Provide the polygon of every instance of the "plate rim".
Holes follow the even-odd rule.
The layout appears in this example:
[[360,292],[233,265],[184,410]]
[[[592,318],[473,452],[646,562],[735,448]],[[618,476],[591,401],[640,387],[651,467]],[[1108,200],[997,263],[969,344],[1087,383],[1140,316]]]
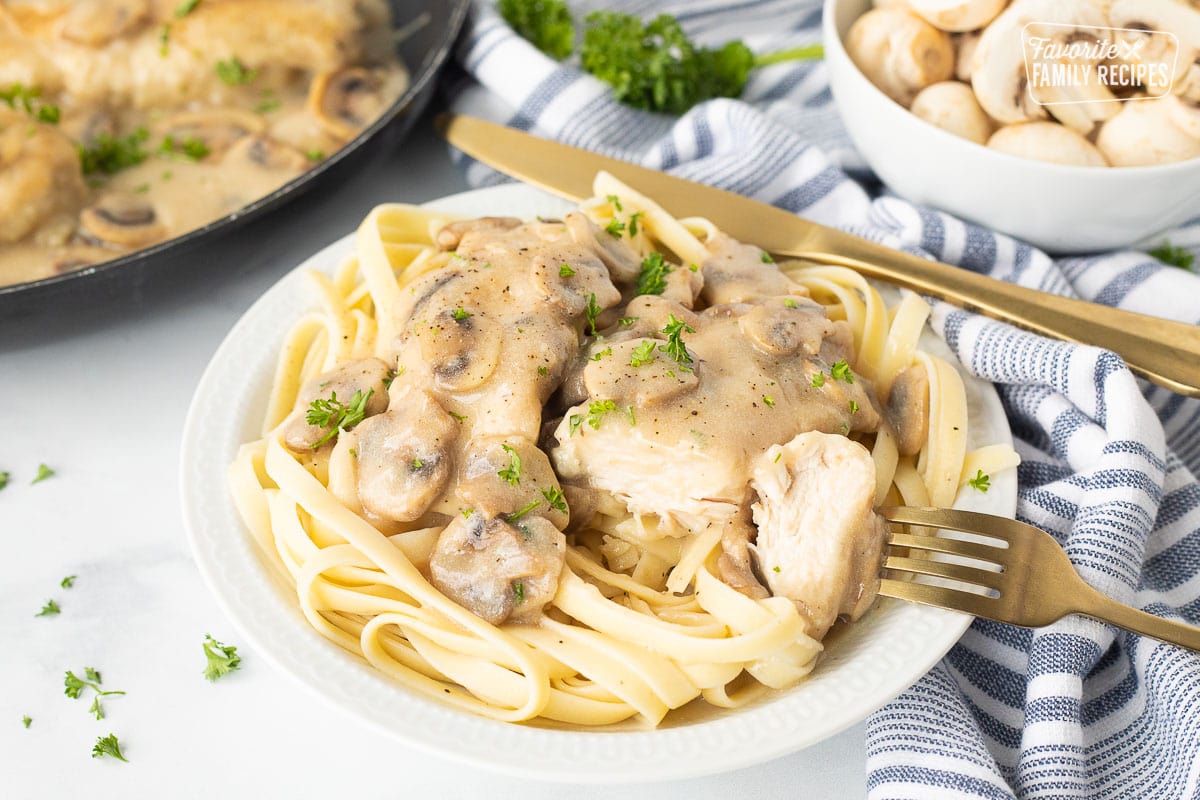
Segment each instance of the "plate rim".
[[[353,247],[354,232],[325,247],[288,272],[259,297],[231,328],[206,366],[189,406],[180,446],[180,505],[189,548],[208,589],[241,637],[264,660],[337,709],[416,749],[492,771],[524,778],[597,784],[692,778],[737,769],[774,759],[816,744],[860,722],[920,679],[951,649],[974,619],[968,615],[881,598],[873,614],[890,607],[890,614],[937,627],[938,643],[907,662],[911,675],[855,702],[838,704],[835,719],[807,737],[765,736],[753,723],[764,723],[765,711],[790,699],[783,697],[712,720],[644,731],[561,730],[495,721],[452,708],[409,692],[313,631],[294,606],[282,610],[289,623],[300,620],[306,655],[349,663],[349,676],[390,698],[384,705],[406,711],[399,717],[382,717],[380,706],[321,682],[300,653],[290,649],[277,652],[271,637],[278,631],[263,627],[251,616],[281,602],[264,574],[256,587],[230,584],[229,565],[221,562],[212,546],[214,533],[209,506],[216,499],[208,490],[217,472],[224,515],[234,514],[236,534],[223,543],[249,553],[256,569],[267,567],[237,515],[226,484],[227,463],[212,463],[219,445],[205,441],[214,387],[235,368],[230,359],[255,324],[262,324],[275,304],[302,288],[306,270],[332,270]],[[452,211],[455,205],[539,204],[546,210],[572,207],[570,203],[523,184],[506,184],[445,196],[422,205]],[[980,390],[991,424],[1000,423],[1008,444],[1012,434],[993,385],[970,377]],[[998,476],[992,487],[1010,517],[1017,510],[1015,469]],[[260,347],[259,358],[272,366],[282,338],[277,336]],[[248,608],[243,598],[253,587],[259,605]],[[646,750],[658,750],[660,758],[647,760]],[[226,428],[246,424],[219,420]]]

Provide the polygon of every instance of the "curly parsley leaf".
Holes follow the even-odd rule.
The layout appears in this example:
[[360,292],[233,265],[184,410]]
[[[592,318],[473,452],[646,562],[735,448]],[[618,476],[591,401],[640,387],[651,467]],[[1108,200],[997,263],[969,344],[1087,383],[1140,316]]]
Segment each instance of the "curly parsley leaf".
[[258,76],[257,70],[248,69],[236,56],[227,60],[218,61],[215,66],[216,75],[226,84],[231,86],[242,85],[250,83]]
[[551,487],[553,488],[541,490],[541,493],[551,508],[555,509],[564,513],[568,513],[568,508],[564,494],[559,487]]
[[507,23],[521,36],[551,58],[561,61],[572,54],[575,44],[574,22],[565,0],[498,0],[498,10]]
[[630,359],[630,366],[635,367],[639,367],[654,361],[656,357],[656,344],[655,340],[649,339],[640,344],[632,351]]
[[57,472],[42,462],[38,467],[36,475],[30,484],[36,484],[49,478],[54,476]]
[[61,610],[56,601],[52,599],[48,599],[45,603],[40,611],[34,616],[41,617],[61,614]]
[[694,333],[694,329],[670,313],[667,325],[663,328],[663,332],[667,337],[667,344],[659,347],[664,352],[676,362],[682,370],[691,372],[693,360],[682,339],[683,332]]
[[375,390],[369,389],[365,394],[360,390],[355,392],[348,405],[337,400],[336,391],[332,392],[328,399],[318,398],[311,403],[306,413],[306,422],[310,425],[326,429],[326,434],[310,447],[315,450],[336,437],[340,431],[345,431],[362,421],[366,414],[366,405]]
[[986,493],[990,487],[990,476],[978,469],[975,477],[967,481],[968,485],[976,489],[982,493]]
[[517,486],[520,482],[520,478],[522,466],[522,462],[520,457],[514,449],[505,443],[502,448],[509,456],[510,462],[508,467],[497,472],[497,475],[512,486]]
[[31,717],[25,714],[22,718],[22,723],[24,728],[28,729],[31,725],[32,721],[33,721]]
[[596,325],[596,320],[602,310],[597,303],[595,293],[589,294],[587,305],[585,311],[587,323],[591,334],[596,336],[597,332]]
[[666,288],[666,279],[672,270],[671,265],[667,263],[661,253],[652,252],[642,261],[636,285],[636,294],[641,295],[662,295]]
[[92,753],[92,758],[99,758],[105,756],[116,758],[123,762],[129,763],[121,752],[119,740],[115,734],[110,733],[109,735],[103,737],[99,737],[93,748]]
[[1150,255],[1163,263],[1186,270],[1191,270],[1195,260],[1195,255],[1187,249],[1171,245],[1169,241],[1165,241],[1163,245],[1150,251]]
[[7,471],[0,471],[0,489],[5,488],[8,484],[11,477],[10,473]]
[[836,362],[831,366],[830,371],[831,376],[836,380],[841,380],[849,384],[853,384],[854,380],[852,370],[846,361],[843,359]]
[[605,415],[616,410],[616,404],[614,400],[608,399],[606,400],[594,401],[590,403],[586,420],[589,426],[595,429],[599,428]]
[[142,163],[148,156],[143,146],[150,134],[146,128],[139,128],[133,133],[123,137],[114,137],[103,133],[96,136],[89,145],[79,144],[78,149],[83,175],[89,175],[97,172],[110,175]]
[[75,575],[72,575],[65,577],[61,580],[60,585],[63,588],[73,588],[74,582],[78,576]]
[[204,672],[204,678],[212,682],[240,668],[241,659],[237,654],[237,647],[226,645],[216,640],[208,634],[204,634],[203,649],[207,662]]

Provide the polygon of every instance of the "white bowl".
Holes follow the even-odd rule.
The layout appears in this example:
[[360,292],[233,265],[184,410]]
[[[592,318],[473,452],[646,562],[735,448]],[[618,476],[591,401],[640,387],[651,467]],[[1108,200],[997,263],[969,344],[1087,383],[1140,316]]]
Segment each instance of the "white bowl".
[[854,21],[871,7],[870,0],[825,0],[823,19],[824,48],[833,94],[851,139],[876,174],[897,194],[915,203],[936,207],[956,216],[1012,235],[1050,252],[1090,252],[1127,247],[1200,215],[1200,159],[1148,167],[1078,167],[1041,162],[994,151],[949,133],[913,115],[874,86],[849,58],[842,41]]
[[[322,637],[306,621],[297,604],[294,586],[282,579],[255,544],[239,518],[227,486],[227,469],[241,443],[258,438],[282,335],[295,320],[318,304],[304,273],[313,269],[330,274],[354,247],[354,234],[334,243],[285,276],[247,311],[218,349],[199,383],[185,425],[181,455],[183,514],[193,554],[204,578],[245,642],[258,655],[329,702],[409,746],[525,778],[589,784],[688,778],[751,765],[807,747],[860,721],[924,675],[960,637],[972,619],[964,614],[882,598],[868,614],[852,625],[837,625],[825,640],[825,651],[812,675],[794,688],[769,694],[741,709],[723,710],[697,701],[676,711],[654,731],[632,720],[602,729],[566,729],[546,721],[519,726],[487,719],[418,696]],[[434,207],[467,216],[507,214],[525,218],[563,213],[572,206],[528,186],[506,185],[443,198]],[[1002,404],[992,385],[961,372],[968,393],[969,447],[1012,442]],[[1016,506],[1015,469],[997,473],[987,494],[963,487],[955,507],[1012,517]],[[921,346],[958,365],[948,348],[927,330]]]

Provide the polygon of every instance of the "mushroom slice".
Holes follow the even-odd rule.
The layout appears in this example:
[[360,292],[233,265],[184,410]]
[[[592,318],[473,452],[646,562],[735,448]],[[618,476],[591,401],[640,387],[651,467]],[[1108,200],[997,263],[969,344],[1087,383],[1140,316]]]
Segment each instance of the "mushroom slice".
[[153,208],[145,199],[136,195],[124,193],[115,193],[101,198],[94,204],[81,212],[80,221],[87,237],[106,244],[124,248],[139,248],[163,239],[168,231]]
[[297,174],[304,171],[310,164],[308,158],[295,148],[264,135],[253,135],[240,138],[228,150],[222,162],[249,165],[268,170],[286,172],[290,174]]
[[765,587],[765,580],[758,571],[758,566],[751,555],[750,543],[755,535],[754,529],[743,516],[744,510],[738,516],[728,521],[722,533],[722,552],[718,559],[718,568],[722,581],[739,592],[754,599],[762,599],[771,595]]
[[552,523],[538,516],[524,517],[514,523],[498,518],[489,519],[477,512],[467,518],[455,517],[440,535],[430,560],[430,574],[433,585],[449,598],[491,624],[536,622],[545,606],[554,598],[565,559],[565,537]]
[[989,138],[987,147],[1016,156],[1062,164],[1082,166],[1107,166],[1108,162],[1100,151],[1085,138],[1073,130],[1057,123],[1047,122],[1031,122],[1003,127]]
[[665,346],[664,340],[655,338],[637,338],[605,346],[608,354],[603,350],[587,363],[583,372],[584,386],[588,397],[614,400],[623,410],[631,403],[638,408],[653,407],[696,389],[699,382],[695,372],[682,370],[673,360],[661,351]]
[[452,251],[456,249],[466,233],[477,231],[499,231],[510,230],[523,224],[521,220],[513,217],[483,217],[474,219],[456,221],[443,226],[436,234],[434,238],[439,250],[446,251]]
[[63,39],[91,47],[100,47],[116,39],[136,31],[150,18],[149,0],[76,0],[64,16],[59,32]]
[[754,551],[772,594],[790,598],[807,620],[807,633],[820,640],[840,614],[855,620],[871,606],[877,592],[885,528],[872,510],[875,490],[875,467],[870,454],[863,446],[843,436],[814,432],[801,433],[784,446],[774,445],[756,461],[751,484],[759,499],[751,508],[758,531]]
[[388,406],[387,379],[392,372],[382,359],[369,358],[347,362],[310,380],[300,391],[293,411],[283,429],[283,441],[288,448],[296,452],[309,452],[323,440],[330,441],[334,438],[332,426],[311,425],[307,421],[308,411],[314,402],[320,400],[350,406],[357,394],[367,395],[363,407],[363,419],[386,411]]
[[1097,138],[1097,145],[1113,166],[1137,166],[1159,164],[1181,161],[1200,156],[1200,136],[1195,135],[1200,126],[1200,113],[1193,110],[1190,124],[1186,105],[1178,97],[1169,96],[1157,99],[1126,102],[1121,112],[1102,127]]
[[557,309],[563,317],[574,318],[582,315],[591,302],[603,309],[614,306],[621,301],[620,292],[615,288],[603,263],[595,256],[576,245],[568,245],[551,250],[540,249],[532,259],[531,276],[534,289],[550,305]]
[[807,298],[776,298],[754,308],[738,318],[739,328],[761,352],[774,356],[785,355],[800,351],[806,355],[812,356],[818,353],[824,340],[834,332],[833,322],[829,320],[822,306]]
[[382,92],[379,78],[368,70],[360,67],[352,67],[318,75],[313,81],[309,92],[308,107],[323,129],[329,134],[342,140],[349,140],[381,114],[387,105]]
[[846,49],[852,60],[872,83],[896,102],[907,107],[918,92],[927,86],[951,78],[955,64],[954,50],[948,35],[905,8],[890,7],[869,11],[854,22],[845,40]]
[[503,333],[485,311],[468,304],[453,304],[454,297],[438,293],[434,295],[410,323],[410,329],[418,342],[422,358],[430,367],[439,388],[453,392],[463,392],[480,386],[492,375],[499,363]]
[[985,144],[995,126],[980,106],[970,86],[954,81],[946,81],[927,87],[916,96],[910,110],[918,117],[944,130],[981,145]]
[[459,426],[429,394],[414,389],[397,397],[387,412],[370,417],[355,427],[358,458],[358,495],[363,509],[384,519],[407,522],[419,519],[444,491],[452,472],[451,448],[458,435]]
[[225,152],[236,142],[244,137],[264,132],[266,123],[260,116],[253,113],[234,109],[207,109],[209,110],[182,112],[174,115],[166,120],[163,129],[164,136],[169,137],[179,146],[193,139],[202,142],[207,149],[209,157],[217,157]]
[[567,214],[564,220],[571,238],[574,242],[593,251],[608,269],[613,281],[625,284],[632,283],[639,275],[641,261],[633,250],[621,239],[601,230],[584,213],[572,212]]
[[702,264],[703,283],[701,298],[710,306],[734,303],[758,302],[768,298],[795,294],[803,291],[780,270],[777,264],[764,261],[761,248],[743,244],[724,234],[718,234],[709,237],[705,244],[710,256]]
[[960,32],[971,31],[982,28],[994,19],[1005,7],[1007,0],[906,0],[907,4],[914,12],[939,29],[952,32]]
[[539,516],[548,519],[560,530],[568,524],[568,514],[551,504],[545,492],[551,495],[560,487],[547,456],[531,442],[521,437],[481,437],[470,442],[465,456],[460,466],[456,491],[467,508],[481,513],[486,517],[509,516],[528,508],[520,517]]
[[897,447],[900,455],[915,455],[920,451],[928,436],[929,416],[929,381],[924,367],[918,364],[902,370],[892,384],[886,407],[886,416],[896,435]]

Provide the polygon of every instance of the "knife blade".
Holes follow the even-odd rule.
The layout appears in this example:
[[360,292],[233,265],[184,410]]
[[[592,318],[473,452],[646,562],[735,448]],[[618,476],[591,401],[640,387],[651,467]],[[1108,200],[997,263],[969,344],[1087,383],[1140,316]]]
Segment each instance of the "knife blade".
[[917,291],[1049,337],[1111,349],[1136,373],[1161,386],[1189,396],[1200,396],[1200,327],[1025,288],[903,252],[796,216],[785,210],[716,188],[464,115],[445,114],[438,117],[437,128],[451,144],[480,161],[519,180],[577,202],[592,196],[595,173],[605,171],[652,199],[675,217],[702,216],[736,239],[757,245],[777,256],[850,267],[867,276]]

